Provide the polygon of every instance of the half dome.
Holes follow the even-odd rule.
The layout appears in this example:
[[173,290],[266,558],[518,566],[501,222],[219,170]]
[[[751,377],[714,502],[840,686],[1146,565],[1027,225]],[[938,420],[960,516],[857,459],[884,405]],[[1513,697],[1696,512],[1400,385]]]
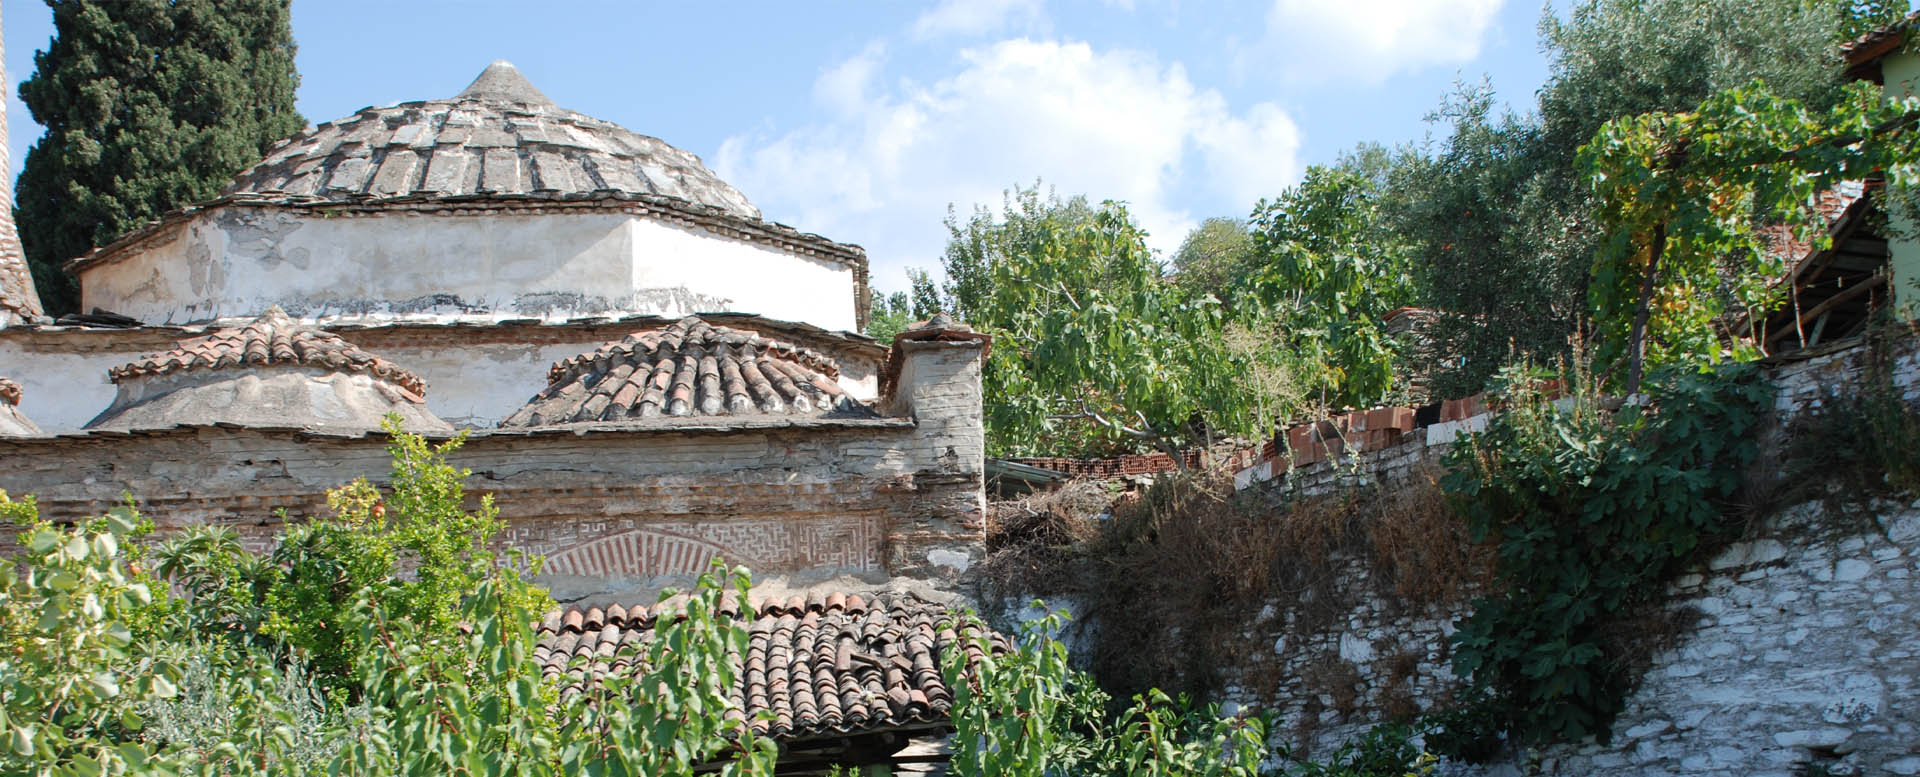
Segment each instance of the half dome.
[[18,405],[22,398],[22,389],[20,383],[0,376],[0,437],[19,436],[38,436],[42,434],[41,430],[19,410]]
[[119,388],[114,404],[85,426],[89,429],[126,430],[221,424],[356,433],[378,430],[385,415],[397,412],[408,431],[451,431],[451,426],[428,411],[424,403],[425,385],[418,376],[331,333],[298,324],[277,307],[244,325],[220,330],[110,370],[109,377]]
[[526,427],[666,418],[833,417],[867,418],[875,415],[837,384],[838,370],[832,360],[812,350],[750,332],[712,325],[692,315],[665,327],[641,332],[555,364],[549,372],[549,386],[503,422],[502,427]]
[[720,179],[693,154],[614,124],[557,107],[508,62],[495,61],[466,90],[451,98],[366,108],[352,116],[319,125],[275,146],[264,160],[240,175],[226,193],[289,196],[362,203],[390,199],[476,195],[541,195],[561,197],[611,192],[673,197],[745,218],[758,219],[761,213],[737,190]]

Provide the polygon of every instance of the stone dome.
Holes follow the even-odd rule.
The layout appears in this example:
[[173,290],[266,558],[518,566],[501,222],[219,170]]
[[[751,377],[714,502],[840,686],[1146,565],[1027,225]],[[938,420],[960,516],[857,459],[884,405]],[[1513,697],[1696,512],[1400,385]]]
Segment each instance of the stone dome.
[[85,426],[89,429],[126,430],[214,424],[282,428],[292,427],[338,433],[357,433],[378,430],[386,413],[398,413],[408,431],[452,431],[451,426],[428,411],[424,403],[425,386],[419,377],[330,333],[298,324],[277,307],[250,322],[179,343],[175,348],[110,369],[109,376],[119,389],[113,404]]
[[43,432],[19,410],[18,405],[22,397],[22,389],[19,383],[8,378],[0,377],[0,437],[15,436],[38,436]]
[[836,382],[839,372],[832,360],[812,350],[750,332],[712,325],[693,315],[667,326],[640,332],[555,364],[549,372],[548,387],[502,423],[503,428],[656,419],[780,417],[871,418],[875,414],[852,397]]
[[581,196],[610,192],[674,197],[743,218],[760,219],[760,213],[743,194],[717,177],[696,155],[607,122],[558,107],[504,60],[490,64],[470,86],[455,97],[366,108],[352,116],[318,125],[275,146],[264,160],[240,175],[228,188],[226,194],[308,197],[325,201],[367,202],[389,199],[487,195]]

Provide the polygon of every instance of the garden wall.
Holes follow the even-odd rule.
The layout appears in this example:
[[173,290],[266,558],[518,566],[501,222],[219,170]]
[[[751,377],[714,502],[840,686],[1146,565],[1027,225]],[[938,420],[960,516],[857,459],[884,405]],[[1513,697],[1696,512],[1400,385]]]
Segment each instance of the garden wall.
[[[1819,501],[1782,509],[1755,525],[1747,537],[1673,584],[1666,614],[1642,636],[1652,664],[1615,724],[1609,745],[1558,746],[1483,768],[1449,763],[1445,770],[1457,774],[1680,775],[1920,774],[1920,591],[1920,503],[1880,506],[1875,527],[1835,533],[1847,521]],[[1223,698],[1234,708],[1260,708],[1276,714],[1275,741],[1321,759],[1377,723],[1446,705],[1455,689],[1448,644],[1452,621],[1467,612],[1471,590],[1442,604],[1413,605],[1360,559],[1335,559],[1339,614],[1311,616],[1299,601],[1276,601],[1258,612],[1242,635],[1249,647],[1246,658],[1225,672]],[[1241,470],[1235,485],[1272,494],[1431,488],[1438,461],[1460,433],[1483,427],[1489,417],[1480,413],[1398,432],[1392,446],[1305,464],[1267,460]],[[1778,389],[1776,405],[1785,418],[1818,404],[1826,391],[1860,382],[1868,350],[1855,344],[1766,365]],[[1893,381],[1910,401],[1920,393],[1920,362],[1909,339],[1892,348]]]

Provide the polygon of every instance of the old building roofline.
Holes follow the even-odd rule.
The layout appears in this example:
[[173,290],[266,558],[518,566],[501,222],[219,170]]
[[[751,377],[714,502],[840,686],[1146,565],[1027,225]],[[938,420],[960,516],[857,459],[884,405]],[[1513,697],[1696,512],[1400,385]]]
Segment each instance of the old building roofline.
[[68,261],[64,268],[75,274],[123,259],[167,227],[187,220],[202,212],[225,206],[277,207],[318,212],[342,212],[357,215],[394,211],[407,212],[466,209],[618,209],[688,226],[704,226],[711,231],[730,230],[734,237],[772,244],[803,255],[824,259],[853,268],[864,283],[868,262],[864,248],[855,244],[841,243],[776,222],[748,218],[674,197],[609,190],[576,194],[549,192],[510,194],[415,195],[406,197],[345,200],[289,195],[234,193],[174,210],[85,255]]

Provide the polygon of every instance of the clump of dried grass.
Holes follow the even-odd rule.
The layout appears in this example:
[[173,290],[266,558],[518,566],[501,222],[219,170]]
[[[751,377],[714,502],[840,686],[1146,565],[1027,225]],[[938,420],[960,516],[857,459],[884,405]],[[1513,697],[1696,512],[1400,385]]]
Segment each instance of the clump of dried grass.
[[996,593],[1005,595],[1042,596],[1076,593],[1079,569],[1087,547],[1099,534],[1100,517],[1110,510],[1115,497],[1101,482],[1085,479],[1074,479],[1053,490],[1040,492],[1018,499],[991,502],[988,507],[986,545],[987,555],[979,568],[979,580]]
[[1368,523],[1368,542],[1376,586],[1380,586],[1383,599],[1414,612],[1432,612],[1465,600],[1475,592],[1487,590],[1493,584],[1495,557],[1492,546],[1473,543],[1465,525],[1448,504],[1439,483],[1441,469],[1434,463],[1415,468],[1400,486],[1386,492],[1379,498],[1375,519]]
[[[1258,662],[1279,663],[1268,648],[1278,627],[1295,646],[1341,625],[1354,609],[1357,595],[1370,590],[1397,610],[1439,612],[1484,589],[1491,579],[1491,554],[1470,541],[1439,488],[1437,468],[1428,468],[1375,488],[1342,488],[1326,494],[1278,499],[1250,492],[1236,493],[1226,473],[1197,470],[1159,477],[1150,488],[1123,499],[1085,480],[1048,494],[993,505],[989,518],[989,554],[981,573],[995,599],[1036,595],[1071,598],[1079,607],[1092,673],[1119,699],[1152,687],[1204,697],[1230,676],[1261,686],[1247,689],[1263,696],[1295,676],[1334,699],[1333,709],[1348,715],[1365,698],[1332,669],[1341,659],[1324,649],[1289,650],[1289,666],[1261,672]],[[1390,698],[1401,713],[1412,704],[1413,666],[1400,668],[1387,685],[1409,686]]]

